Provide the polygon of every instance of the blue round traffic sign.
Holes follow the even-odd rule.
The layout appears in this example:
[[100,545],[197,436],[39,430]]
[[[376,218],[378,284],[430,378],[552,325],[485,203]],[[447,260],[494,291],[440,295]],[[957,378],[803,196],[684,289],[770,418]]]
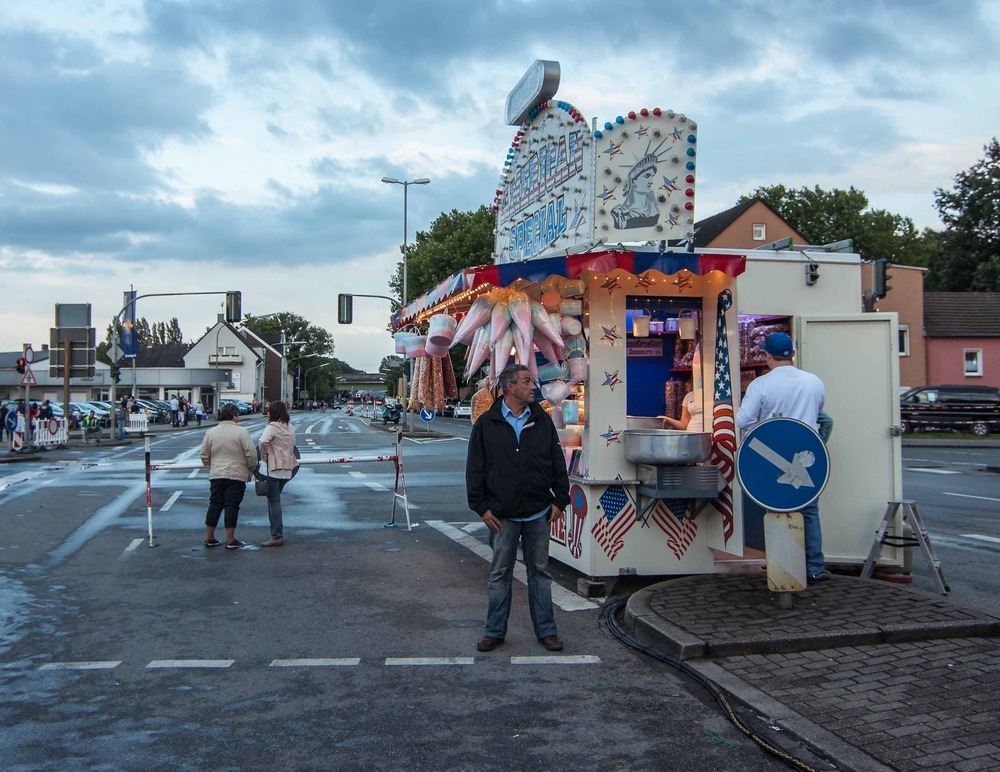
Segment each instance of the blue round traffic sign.
[[826,447],[816,431],[810,426],[798,420],[787,418],[774,418],[761,422],[746,434],[737,452],[736,469],[741,487],[751,499],[770,512],[791,512],[799,510],[815,501],[820,495],[828,482],[830,471],[830,460]]
[[425,409],[421,409],[420,416],[423,421],[428,423],[434,420],[435,415],[435,411]]
[[12,433],[17,430],[18,419],[18,415],[16,411],[12,410],[6,414],[4,423],[6,430]]

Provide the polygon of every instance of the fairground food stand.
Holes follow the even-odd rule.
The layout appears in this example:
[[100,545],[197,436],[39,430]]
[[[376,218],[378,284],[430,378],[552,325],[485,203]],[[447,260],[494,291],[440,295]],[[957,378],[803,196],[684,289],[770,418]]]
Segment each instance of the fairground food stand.
[[[551,101],[555,89],[538,70],[535,80],[550,87],[532,97],[508,155],[497,199],[498,220],[495,265],[458,272],[393,316],[401,351],[413,356],[446,352],[448,341],[468,344],[468,379],[491,381],[507,362],[520,361],[537,372],[543,403],[559,429],[571,481],[571,507],[552,531],[551,555],[588,576],[693,574],[736,570],[763,557],[763,510],[743,495],[732,468],[737,443],[733,417],[748,383],[767,371],[759,346],[770,331],[789,331],[795,342],[797,365],[820,376],[827,388],[826,410],[836,423],[828,446],[832,473],[819,502],[827,564],[863,565],[889,501],[901,498],[896,314],[861,313],[861,260],[857,254],[813,248],[749,251],[693,250],[668,245],[692,237],[697,126],[686,116],[656,109],[631,112],[594,131],[569,103]],[[704,413],[704,432],[665,431],[660,416],[679,417],[684,396],[692,390]],[[885,549],[882,565],[902,564],[901,550]],[[650,434],[668,451],[646,457]],[[535,71],[553,63],[535,62]]]

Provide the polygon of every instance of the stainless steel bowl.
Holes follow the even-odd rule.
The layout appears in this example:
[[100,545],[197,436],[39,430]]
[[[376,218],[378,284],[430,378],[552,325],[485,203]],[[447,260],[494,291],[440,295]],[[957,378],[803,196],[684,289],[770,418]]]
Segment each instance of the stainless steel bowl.
[[663,429],[628,429],[623,432],[625,457],[631,462],[657,465],[680,464],[692,464],[704,462],[709,458],[711,451],[711,433],[705,433]]
[[626,418],[626,428],[630,430],[635,429],[663,429],[664,425],[662,419],[657,417],[637,416],[628,415]]

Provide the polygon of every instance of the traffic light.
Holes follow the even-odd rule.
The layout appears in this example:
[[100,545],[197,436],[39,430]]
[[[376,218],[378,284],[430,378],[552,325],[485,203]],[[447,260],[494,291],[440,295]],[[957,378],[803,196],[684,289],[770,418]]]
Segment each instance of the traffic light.
[[240,322],[242,318],[241,311],[241,291],[226,291],[225,320],[230,323]]
[[342,293],[338,295],[338,324],[352,324],[353,318],[353,295]]
[[17,359],[16,364],[16,369],[18,373],[23,374],[26,372],[27,363],[26,359],[22,357]]
[[110,374],[115,384],[120,383],[121,372],[121,368],[119,364],[112,363],[110,366]]
[[818,281],[819,277],[819,266],[817,263],[809,261],[805,266],[806,272],[806,284],[809,286],[815,285]]
[[884,298],[892,286],[888,283],[892,276],[887,271],[889,264],[886,258],[879,258],[874,263],[873,288],[873,294],[876,299]]

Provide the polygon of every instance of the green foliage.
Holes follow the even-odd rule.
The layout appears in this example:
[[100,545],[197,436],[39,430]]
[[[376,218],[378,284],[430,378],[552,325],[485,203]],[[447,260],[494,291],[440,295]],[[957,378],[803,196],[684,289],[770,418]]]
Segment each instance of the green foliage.
[[[278,336],[283,332],[286,343],[284,353],[290,363],[296,359],[319,358],[327,358],[334,352],[334,343],[332,335],[324,328],[312,324],[302,316],[289,312],[280,312],[257,319],[247,313],[243,323],[261,335]],[[309,367],[320,362],[316,361],[310,362]],[[280,350],[281,345],[271,344]]]
[[935,203],[946,229],[941,236],[940,249],[931,255],[926,285],[928,289],[944,291],[1000,292],[1000,144],[995,136],[984,148],[985,156],[967,170],[956,174],[954,190],[935,190]]
[[758,197],[770,206],[811,244],[820,245],[852,238],[854,249],[867,259],[887,258],[890,263],[913,265],[921,257],[920,238],[911,219],[882,210],[868,209],[868,199],[863,192],[852,187],[848,190],[835,189],[827,191],[818,187],[793,190],[781,185],[759,187],[748,196],[741,197],[739,204]]
[[[458,270],[492,263],[494,240],[495,214],[484,205],[475,211],[442,213],[432,224],[428,231],[417,231],[415,242],[409,245],[407,271],[407,300],[411,301],[431,288]],[[390,295],[402,297],[403,264],[401,260],[389,282]]]

